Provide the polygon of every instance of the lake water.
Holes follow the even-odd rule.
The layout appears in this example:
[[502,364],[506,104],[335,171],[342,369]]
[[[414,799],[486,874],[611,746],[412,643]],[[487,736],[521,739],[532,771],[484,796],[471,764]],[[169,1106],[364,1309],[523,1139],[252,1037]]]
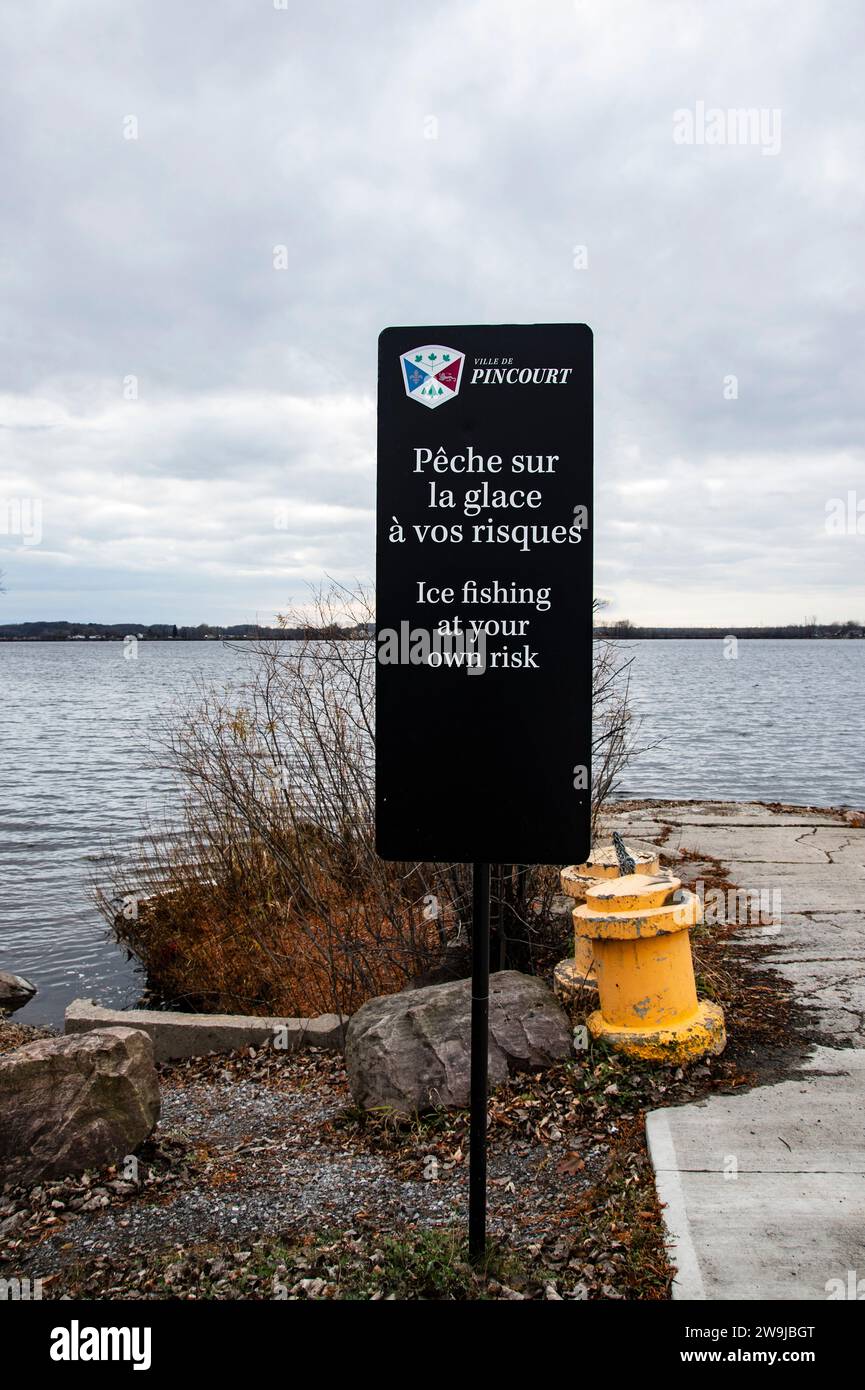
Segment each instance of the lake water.
[[[39,996],[15,1017],[23,1021],[57,1023],[74,997],[91,997],[106,1005],[133,1004],[142,984],[91,903],[89,884],[107,858],[108,843],[130,844],[139,832],[143,816],[171,805],[171,779],[154,754],[169,707],[191,701],[198,681],[222,686],[240,681],[250,654],[215,643],[139,643],[135,660],[126,660],[120,643],[0,643],[0,730],[4,771],[0,831],[0,968],[28,975],[39,987]],[[736,659],[727,658],[719,641],[632,642],[632,698],[643,721],[641,741],[658,744],[634,762],[623,779],[619,796],[748,799],[824,805],[865,805],[865,641],[740,640]]]

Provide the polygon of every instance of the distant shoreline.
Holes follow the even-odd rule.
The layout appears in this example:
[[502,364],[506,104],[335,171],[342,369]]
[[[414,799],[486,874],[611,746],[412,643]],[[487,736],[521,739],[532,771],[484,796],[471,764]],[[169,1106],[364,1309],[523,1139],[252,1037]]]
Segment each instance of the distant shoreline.
[[133,636],[137,640],[168,642],[181,641],[243,641],[310,640],[326,635],[353,637],[373,635],[361,625],[355,628],[324,629],[293,627],[264,627],[251,624],[216,626],[205,624],[186,626],[171,624],[118,623],[78,623],[65,621],[54,621],[9,623],[0,625],[0,642],[35,642],[102,641],[124,642]]
[[[350,639],[374,637],[373,624],[361,624],[354,628],[266,628],[253,625],[181,627],[169,624],[119,624],[73,623],[64,621],[0,624],[0,642],[124,641],[131,637],[152,642],[229,641],[303,641],[339,638]],[[848,621],[843,623],[764,626],[662,627],[632,625],[627,622],[598,625],[593,628],[593,637],[621,641],[660,640],[723,640],[734,635],[738,640],[759,639],[811,640],[844,639],[865,639],[865,624]]]
[[626,623],[602,625],[594,627],[594,636],[618,640],[656,640],[709,639],[722,641],[731,635],[741,639],[774,639],[797,640],[832,639],[865,639],[865,624],[848,621],[843,623],[776,626],[680,627],[645,627]]

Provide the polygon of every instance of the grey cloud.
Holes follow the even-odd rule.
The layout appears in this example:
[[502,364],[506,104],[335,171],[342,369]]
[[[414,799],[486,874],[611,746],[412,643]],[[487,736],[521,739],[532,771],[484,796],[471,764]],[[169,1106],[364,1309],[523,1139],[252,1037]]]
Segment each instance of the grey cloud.
[[[401,4],[288,6],[230,0],[184,6],[159,0],[143,8],[61,1],[6,12],[0,146],[4,170],[2,281],[6,324],[0,442],[0,496],[26,491],[45,499],[45,545],[24,555],[13,537],[0,536],[7,616],[107,616],[121,599],[143,619],[212,619],[285,603],[321,572],[368,573],[371,567],[376,333],[385,323],[579,319],[594,325],[597,348],[598,587],[635,620],[697,619],[728,595],[730,620],[799,618],[803,593],[826,621],[858,610],[865,538],[825,536],[825,502],[865,483],[863,452],[861,236],[863,129],[859,96],[864,17],[858,4],[735,0],[722,8],[677,2],[442,0],[433,13]],[[781,110],[781,150],[674,144],[673,112],[696,104]],[[291,526],[270,530],[264,519],[280,506],[296,507]],[[123,412],[123,379],[137,376],[140,397]],[[652,477],[670,482],[668,491],[627,492]],[[273,269],[273,247],[285,245],[289,269]],[[588,247],[588,269],[574,269],[574,246]],[[138,140],[123,139],[125,117],[138,119]],[[737,377],[738,399],[724,399],[723,380]],[[437,139],[424,139],[426,118],[437,120]]]

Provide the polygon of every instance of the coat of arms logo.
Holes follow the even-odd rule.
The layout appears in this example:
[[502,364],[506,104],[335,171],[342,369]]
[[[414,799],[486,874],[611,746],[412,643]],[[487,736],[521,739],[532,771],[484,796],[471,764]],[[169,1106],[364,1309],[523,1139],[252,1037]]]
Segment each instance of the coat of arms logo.
[[429,344],[402,354],[400,360],[406,392],[409,397],[430,408],[434,408],[453,398],[459,391],[464,362],[464,353],[438,344]]

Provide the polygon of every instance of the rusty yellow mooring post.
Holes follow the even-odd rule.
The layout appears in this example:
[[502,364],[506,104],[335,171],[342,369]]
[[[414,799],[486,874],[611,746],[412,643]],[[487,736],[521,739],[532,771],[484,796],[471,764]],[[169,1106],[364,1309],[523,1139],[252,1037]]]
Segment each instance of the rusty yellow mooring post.
[[[587,890],[599,880],[610,880],[621,874],[616,848],[613,844],[605,844],[593,849],[586,862],[562,869],[560,876],[562,891],[579,905],[585,902]],[[571,1001],[580,990],[586,987],[595,988],[597,983],[593,963],[592,941],[587,937],[579,935],[575,929],[574,938],[574,956],[558,963],[554,971],[556,991],[564,1001]],[[628,850],[640,872],[652,874],[659,870],[659,859],[653,851],[636,849],[629,846]]]
[[586,1023],[593,1036],[632,1056],[648,1060],[689,1061],[707,1053],[720,1053],[726,1042],[722,1008],[711,1002],[698,1003],[688,930],[702,920],[701,900],[667,870],[651,874],[636,873],[592,883],[586,890],[586,901],[573,912],[576,932],[591,943],[601,1007],[590,1015]]

